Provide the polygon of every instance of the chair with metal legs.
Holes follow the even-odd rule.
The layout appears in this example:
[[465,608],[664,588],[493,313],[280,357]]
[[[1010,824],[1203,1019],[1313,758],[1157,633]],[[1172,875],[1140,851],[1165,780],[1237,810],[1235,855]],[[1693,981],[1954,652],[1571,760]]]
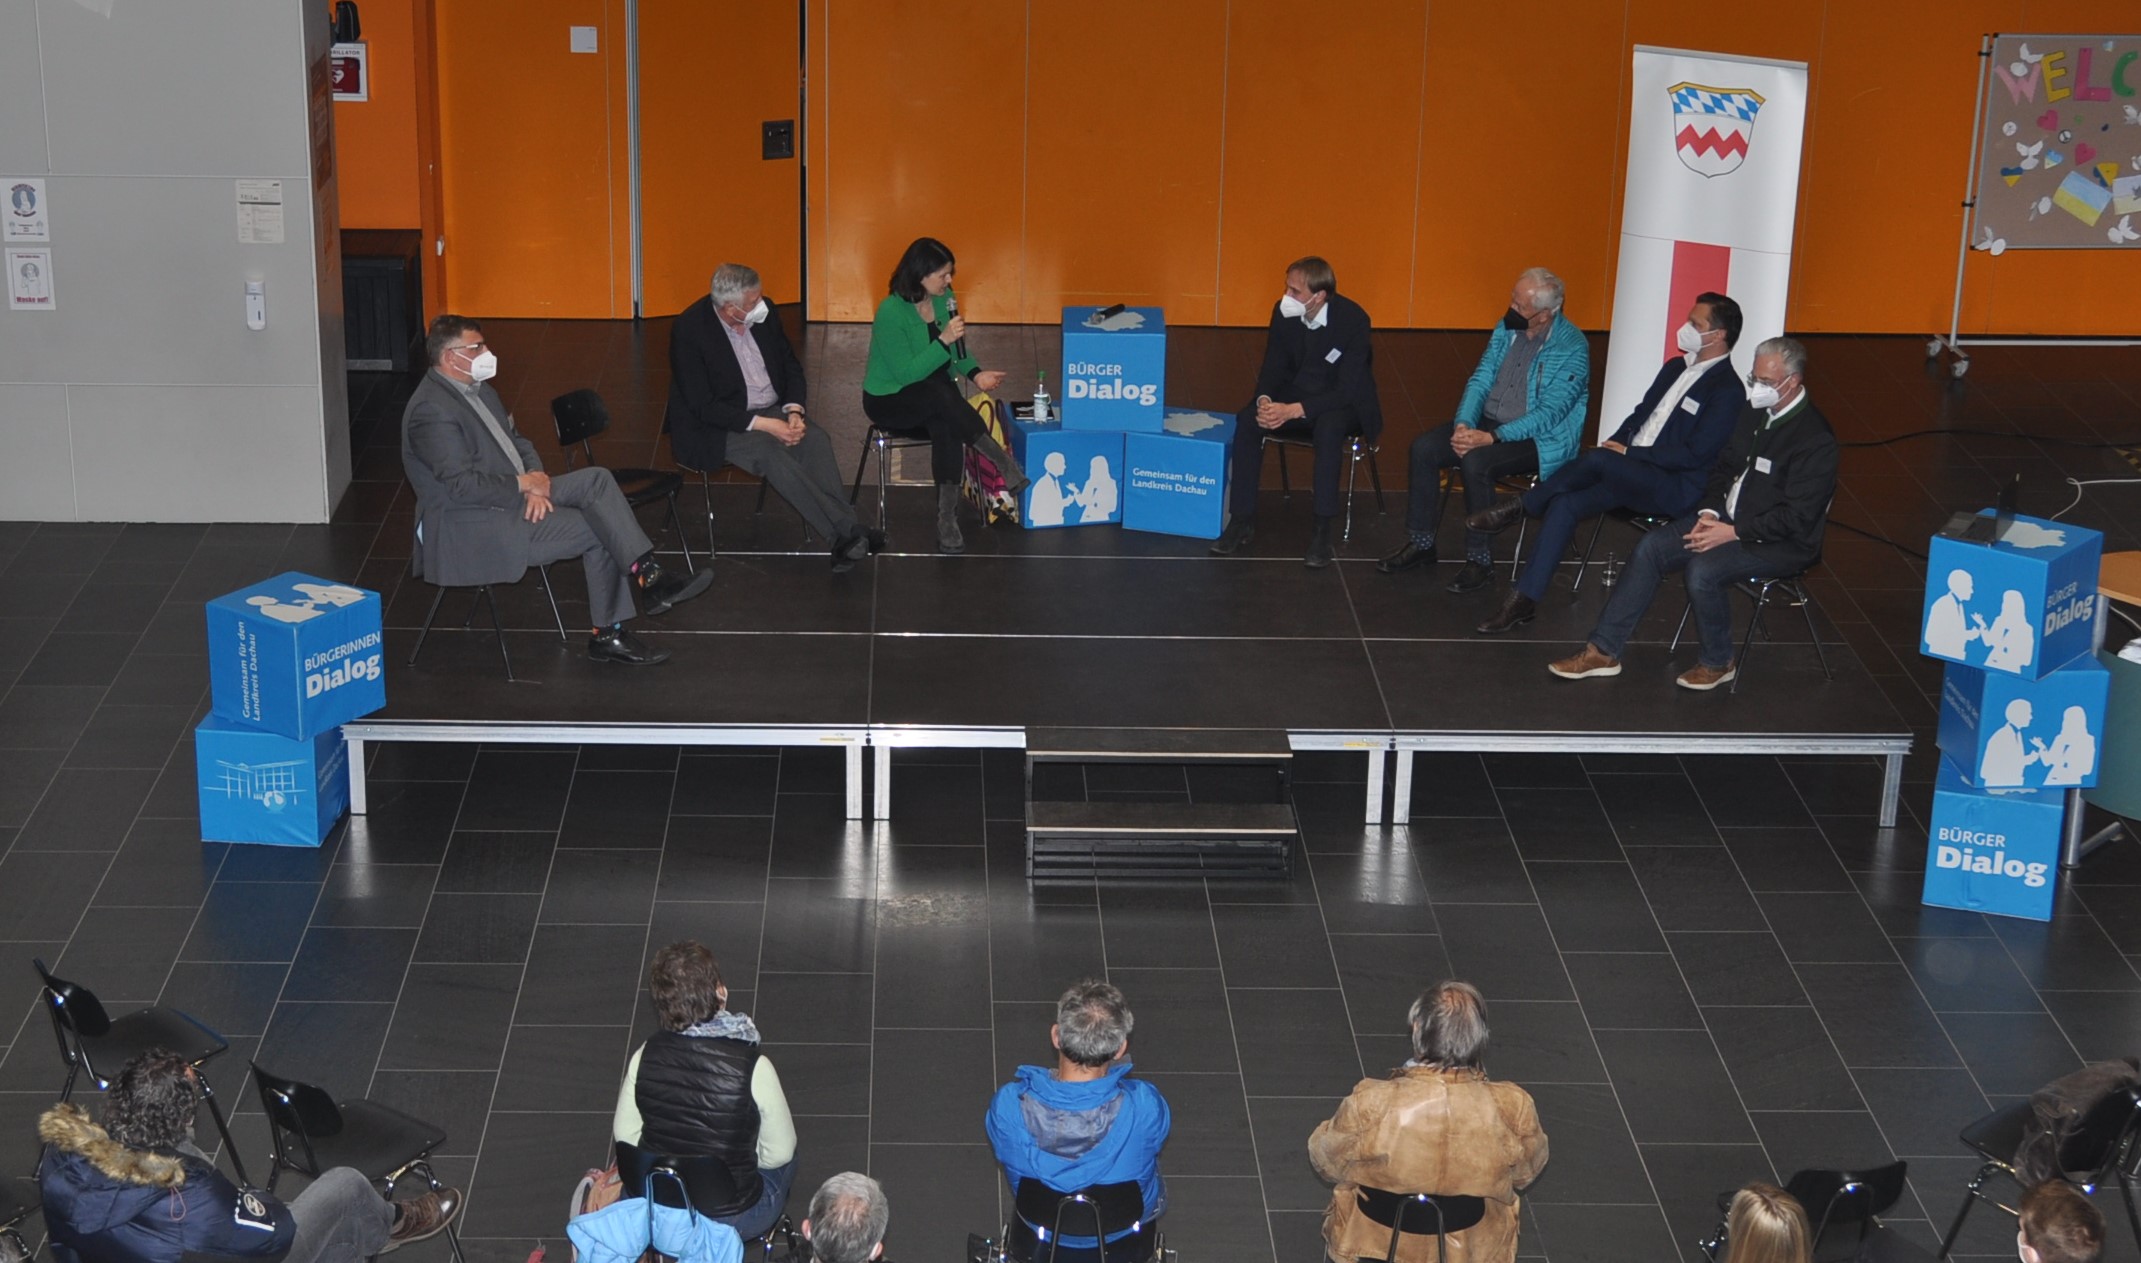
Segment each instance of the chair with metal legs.
[[1417,1225],[1410,1230],[1423,1236],[1429,1229],[1420,1221],[1432,1215],[1433,1231],[1437,1239],[1437,1259],[1448,1259],[1447,1234],[1469,1229],[1482,1221],[1485,1215],[1485,1198],[1475,1196],[1430,1194],[1426,1193],[1400,1194],[1362,1186],[1357,1193],[1357,1208],[1371,1221],[1391,1228],[1391,1240],[1384,1259],[1395,1263],[1409,1212]]
[[[1734,588],[1747,595],[1753,604],[1752,614],[1735,662],[1735,674],[1727,690],[1735,694],[1755,635],[1761,628],[1762,615],[1773,592],[1782,592],[1781,599],[1800,609],[1805,618],[1811,640],[1826,679],[1833,680],[1833,671],[1829,663],[1813,616],[1814,598],[1804,582],[1806,570],[1772,578],[1758,578],[1734,583]],[[1676,652],[1692,610],[1692,602],[1683,609],[1668,652]]]
[[[565,452],[568,473],[573,468],[577,456],[584,456],[590,468],[595,465],[591,440],[608,430],[611,418],[599,393],[591,389],[579,389],[552,399],[551,408],[561,449]],[[627,502],[633,509],[665,500],[688,572],[695,572],[695,564],[676,504],[682,485],[681,475],[671,471],[634,467],[620,467],[609,470]]]
[[[97,1091],[106,1091],[125,1065],[143,1053],[160,1048],[188,1062],[197,1071],[229,1046],[222,1036],[181,1010],[157,1005],[112,1017],[88,988],[53,975],[40,958],[32,961],[42,985],[41,992],[67,1072],[58,1099],[66,1103],[84,1071]],[[207,1074],[197,1073],[195,1079],[223,1143],[223,1150],[241,1184],[250,1182]]]
[[[2064,1178],[2092,1197],[2106,1182],[2117,1183],[2136,1243],[2141,1245],[2141,1217],[2135,1205],[2135,1164],[2141,1157],[2141,1091],[2129,1089],[2108,1094],[2083,1116],[2058,1149],[2057,1165]],[[2019,1191],[2026,1185],[2014,1162],[2034,1114],[2032,1104],[2027,1099],[2007,1106],[1968,1125],[1959,1137],[1983,1162],[1967,1185],[1963,1203],[1942,1242],[1939,1258],[1945,1259],[1951,1253],[1972,1207],[1981,1200],[2015,1216],[2017,1210],[1982,1191],[1992,1176],[2001,1175]]]
[[[492,584],[472,585],[475,595],[463,625],[464,630],[470,629],[478,602],[488,609],[508,682],[516,681],[504,630],[498,612]],[[446,585],[435,585],[436,591],[407,662],[410,667],[415,666],[448,589]],[[570,642],[545,564],[531,567],[537,572],[553,615],[561,642]],[[418,561],[412,556],[410,568],[411,576],[428,583],[421,573]],[[422,539],[423,523],[420,518],[415,529],[418,540]]]
[[850,505],[857,503],[872,452],[877,455],[877,522],[880,530],[889,530],[886,518],[890,451],[904,448],[925,448],[932,445],[932,439],[885,430],[872,422],[868,427],[850,494]]
[[[711,495],[711,471],[696,468],[678,460],[679,468],[697,477],[702,490],[707,532],[706,553],[710,559],[716,554],[715,516]],[[770,484],[760,478],[753,517],[763,515]]]
[[1623,522],[1635,528],[1639,536],[1670,523],[1673,519],[1669,517],[1637,513],[1631,510],[1616,508],[1597,515],[1594,531],[1579,561],[1571,591],[1580,591],[1586,570],[1590,565],[1603,532],[1609,520]]
[[[1438,535],[1452,495],[1453,486],[1462,479],[1461,468],[1454,467],[1444,472],[1439,491],[1435,515],[1436,531]],[[1535,473],[1507,475],[1496,480],[1496,490],[1520,496],[1537,486],[1540,477]],[[1528,515],[1520,515],[1517,520],[1517,532],[1511,564],[1512,583],[1521,573],[1523,544],[1528,530]]]
[[[1356,433],[1347,437],[1347,454],[1348,458],[1344,513],[1340,539],[1341,544],[1350,540],[1354,501],[1359,467],[1364,459],[1367,463],[1379,514],[1388,513],[1376,459],[1380,446]],[[1312,436],[1265,432],[1261,441],[1267,447],[1276,447],[1282,490],[1282,499],[1290,501],[1291,493],[1287,454],[1289,448],[1315,449]]]
[[[1853,1170],[1809,1168],[1793,1173],[1784,1188],[1806,1213],[1812,1230],[1810,1256],[1816,1260],[1869,1258],[1869,1245],[1885,1230],[1877,1218],[1898,1203],[1905,1189],[1908,1164],[1900,1160],[1883,1166]],[[1727,1247],[1728,1220],[1722,1220],[1711,1236],[1697,1243],[1706,1256],[1714,1262]],[[1850,1243],[1837,1242],[1824,1249],[1824,1238],[1829,1229],[1855,1227]],[[1719,1194],[1717,1204],[1721,1216],[1728,1216],[1736,1190]]]

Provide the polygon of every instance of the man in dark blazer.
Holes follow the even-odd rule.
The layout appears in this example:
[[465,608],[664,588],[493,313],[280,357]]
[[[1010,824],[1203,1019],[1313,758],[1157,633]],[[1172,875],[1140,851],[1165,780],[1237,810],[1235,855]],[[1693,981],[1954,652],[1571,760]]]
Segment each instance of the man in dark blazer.
[[1239,412],[1233,442],[1229,525],[1209,551],[1226,556],[1253,540],[1265,435],[1311,436],[1314,444],[1314,530],[1304,563],[1316,569],[1332,562],[1331,523],[1341,510],[1340,479],[1350,436],[1357,434],[1372,442],[1381,432],[1382,417],[1373,374],[1370,317],[1358,304],[1339,294],[1332,267],[1320,257],[1308,256],[1291,263],[1286,272],[1286,293],[1274,308],[1254,401]]
[[850,503],[827,434],[806,421],[804,372],[780,321],[771,317],[757,271],[743,265],[723,264],[712,276],[709,295],[694,302],[675,320],[670,337],[671,380],[664,425],[678,463],[710,474],[729,462],[763,479],[798,511],[808,525],[831,543],[832,569],[845,572],[863,555],[883,548],[882,534],[863,530]]
[[1677,677],[1680,687],[1710,691],[1735,677],[1729,586],[1744,579],[1795,574],[1817,561],[1837,478],[1839,448],[1827,420],[1812,404],[1804,385],[1805,348],[1794,339],[1776,336],[1757,347],[1745,410],[1711,476],[1697,512],[1645,534],[1583,650],[1548,667],[1567,680],[1620,674],[1622,650],[1667,574],[1681,569],[1702,646],[1697,665]]
[[1466,519],[1468,530],[1498,533],[1525,515],[1545,519],[1517,584],[1498,612],[1475,629],[1479,634],[1499,634],[1532,620],[1582,520],[1617,508],[1650,517],[1677,518],[1696,506],[1716,457],[1729,438],[1745,404],[1745,388],[1729,359],[1744,322],[1738,304],[1728,296],[1708,291],[1697,297],[1675,339],[1681,353],[1668,359],[1634,410],[1608,440],[1590,449],[1521,496],[1508,498]]
[[712,581],[710,568],[688,578],[666,574],[654,560],[652,546],[608,470],[592,466],[549,477],[534,447],[516,428],[498,393],[488,383],[498,367],[476,320],[448,314],[433,320],[425,344],[430,367],[403,412],[402,452],[405,469],[418,503],[416,560],[419,577],[445,587],[517,582],[528,567],[579,555],[584,564],[593,623],[588,655],[595,660],[647,666],[665,661],[669,653],[649,647],[622,626],[633,615],[635,591],[654,616],[703,593]]

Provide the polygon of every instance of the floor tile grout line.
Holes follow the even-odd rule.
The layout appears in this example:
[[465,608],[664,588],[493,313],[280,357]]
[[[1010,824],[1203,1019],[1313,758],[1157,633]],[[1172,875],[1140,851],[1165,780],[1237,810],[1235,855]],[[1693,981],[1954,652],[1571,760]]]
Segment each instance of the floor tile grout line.
[[[1275,1230],[1270,1223],[1271,1205],[1270,1191],[1265,1179],[1260,1144],[1256,1136],[1255,1117],[1248,1088],[1248,1071],[1242,1056],[1240,1026],[1235,1016],[1232,990],[1228,987],[1225,957],[1215,914],[1209,900],[1210,878],[1202,882],[1206,892],[1206,917],[1211,936],[1221,994],[1226,1007],[1231,1049],[1234,1055],[1246,1121],[1248,1125],[1249,1157],[1255,1168],[1266,1238],[1276,1259],[1279,1253]],[[1326,935],[1326,953],[1330,949]],[[1333,972],[1337,968],[1333,954]],[[1315,879],[1311,868],[1311,883]]]

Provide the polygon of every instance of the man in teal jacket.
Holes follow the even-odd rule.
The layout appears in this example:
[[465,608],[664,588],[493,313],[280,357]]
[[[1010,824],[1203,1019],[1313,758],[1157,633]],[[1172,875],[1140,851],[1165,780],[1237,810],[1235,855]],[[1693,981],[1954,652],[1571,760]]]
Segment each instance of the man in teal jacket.
[[[1511,293],[1511,303],[1464,391],[1455,420],[1418,438],[1411,447],[1407,544],[1378,563],[1382,573],[1393,573],[1436,561],[1434,533],[1441,470],[1456,466],[1462,470],[1467,516],[1493,505],[1497,478],[1533,473],[1545,478],[1577,455],[1589,396],[1590,364],[1586,335],[1562,315],[1565,293],[1562,280],[1542,267],[1522,272]],[[1467,530],[1465,563],[1447,589],[1453,592],[1470,592],[1492,583],[1492,534]]]
[[[1142,1195],[1143,1217],[1136,1223],[1106,1223],[1108,1240],[1115,1241],[1164,1214],[1168,1201],[1157,1161],[1171,1129],[1171,1112],[1160,1092],[1149,1083],[1129,1077],[1128,1039],[1135,1021],[1121,992],[1111,984],[1089,979],[1072,986],[1060,999],[1052,1039],[1059,1053],[1055,1069],[1026,1065],[995,1094],[985,1118],[985,1129],[1015,1200],[1022,1180],[1033,1179],[1062,1194],[1102,1185],[1135,1181]],[[1095,1239],[1063,1234],[1061,1245],[1091,1250]],[[1053,1224],[1029,1225],[1046,1230]]]

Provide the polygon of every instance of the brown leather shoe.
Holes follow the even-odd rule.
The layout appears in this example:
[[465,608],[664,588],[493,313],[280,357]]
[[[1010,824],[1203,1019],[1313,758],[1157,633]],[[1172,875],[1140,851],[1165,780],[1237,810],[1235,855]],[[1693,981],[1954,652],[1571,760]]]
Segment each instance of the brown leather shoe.
[[444,1230],[458,1214],[464,1203],[462,1191],[452,1188],[430,1191],[419,1197],[397,1201],[398,1218],[390,1233],[389,1241],[380,1253],[390,1252],[403,1245],[429,1238]]
[[1578,679],[1617,676],[1622,670],[1620,662],[1587,643],[1580,652],[1572,656],[1549,664],[1549,671],[1564,679]]
[[1496,503],[1486,510],[1468,516],[1465,520],[1466,529],[1486,533],[1497,533],[1516,523],[1525,513],[1522,499],[1518,497],[1508,497]]
[[1675,682],[1681,687],[1698,691],[1708,691],[1733,680],[1736,675],[1736,664],[1729,663],[1721,668],[1714,668],[1699,664],[1678,676]]
[[1505,633],[1522,624],[1532,621],[1536,611],[1536,604],[1532,599],[1519,592],[1511,592],[1497,613],[1474,629],[1477,634],[1491,635]]

